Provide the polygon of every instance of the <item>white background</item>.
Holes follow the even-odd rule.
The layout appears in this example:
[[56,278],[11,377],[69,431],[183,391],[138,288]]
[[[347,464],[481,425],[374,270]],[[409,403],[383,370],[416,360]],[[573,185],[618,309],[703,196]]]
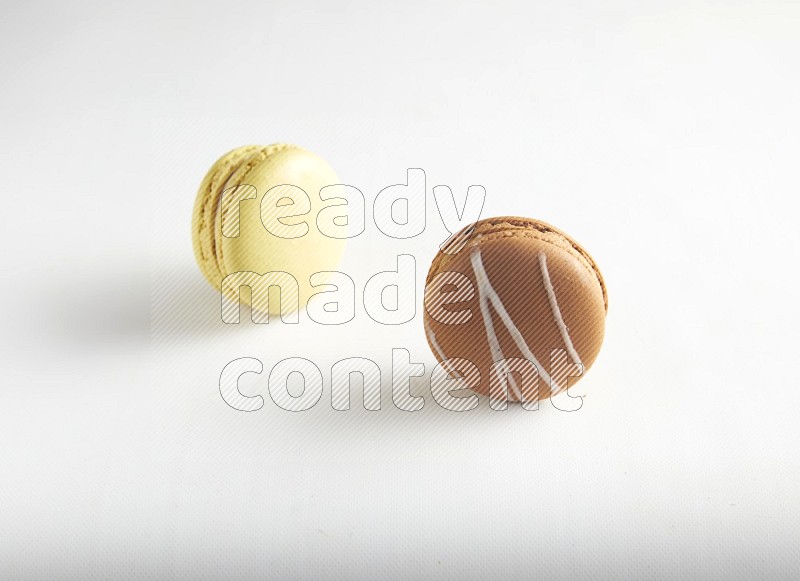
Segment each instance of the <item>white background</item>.
[[[3,177],[2,385],[0,406],[0,570],[7,578],[512,578],[796,578],[800,573],[800,478],[797,361],[800,321],[797,305],[800,5],[792,2],[640,2],[392,3],[14,3],[0,15],[0,160]],[[487,188],[486,216],[513,214],[543,219],[572,234],[596,258],[607,280],[610,301],[604,350],[575,392],[586,395],[581,411],[495,411],[445,412],[430,398],[419,414],[396,411],[385,384],[383,410],[367,413],[356,395],[350,412],[332,411],[328,382],[320,404],[306,413],[283,412],[268,399],[265,374],[242,378],[242,391],[267,397],[263,410],[245,415],[222,402],[217,383],[222,366],[236,357],[258,357],[267,370],[285,356],[307,357],[327,375],[334,361],[356,355],[379,362],[388,380],[392,347],[404,347],[430,371],[434,360],[425,343],[420,316],[396,329],[376,326],[360,308],[348,326],[221,324],[217,296],[200,277],[190,249],[190,218],[196,187],[218,155],[241,144],[295,142],[323,156],[371,201],[382,187],[404,181],[406,167],[424,167],[430,187],[446,183],[461,197],[471,183]],[[422,236],[402,243],[385,238],[368,220],[366,234],[351,241],[341,269],[354,277],[359,293],[369,275],[393,267],[396,254],[413,253],[421,281],[445,232],[429,198],[428,226]]]

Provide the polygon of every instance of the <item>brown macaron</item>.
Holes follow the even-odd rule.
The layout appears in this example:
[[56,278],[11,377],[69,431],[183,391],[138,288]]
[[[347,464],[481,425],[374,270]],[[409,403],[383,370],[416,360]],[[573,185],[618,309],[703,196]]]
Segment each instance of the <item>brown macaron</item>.
[[556,228],[534,219],[517,217],[496,217],[482,220],[452,237],[435,256],[426,279],[424,320],[427,339],[434,354],[452,378],[461,377],[475,392],[491,396],[492,404],[506,400],[528,403],[566,392],[594,363],[603,341],[608,300],[603,278],[595,262],[579,244]]

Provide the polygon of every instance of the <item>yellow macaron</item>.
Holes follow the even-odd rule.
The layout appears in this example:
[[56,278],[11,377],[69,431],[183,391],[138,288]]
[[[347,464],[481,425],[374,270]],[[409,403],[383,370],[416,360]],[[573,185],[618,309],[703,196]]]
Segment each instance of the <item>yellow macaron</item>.
[[[323,208],[337,204],[336,200],[322,201],[320,189],[338,183],[338,178],[328,163],[317,155],[293,145],[274,144],[267,146],[250,145],[235,149],[220,157],[207,173],[200,186],[195,202],[192,223],[192,237],[195,256],[202,273],[212,286],[235,300],[240,299],[239,286],[251,287],[250,304],[259,312],[273,314],[290,312],[305,306],[326,276],[313,274],[335,271],[342,257],[346,239],[326,236],[317,228],[316,217]],[[269,301],[267,287],[280,281],[280,301]],[[263,277],[260,292],[250,282]],[[298,284],[281,284],[288,279],[287,274],[294,278]],[[269,279],[261,276],[277,273]]]

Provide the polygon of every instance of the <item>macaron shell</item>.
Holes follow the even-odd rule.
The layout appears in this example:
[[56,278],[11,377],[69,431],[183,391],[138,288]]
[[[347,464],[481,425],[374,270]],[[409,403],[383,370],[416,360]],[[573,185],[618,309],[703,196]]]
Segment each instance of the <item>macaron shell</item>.
[[[530,218],[511,216],[505,216],[484,219],[475,224],[468,238],[468,245],[475,245],[480,240],[484,243],[488,240],[519,236],[539,239],[561,248],[571,254],[595,274],[603,294],[605,310],[608,311],[608,299],[604,279],[596,263],[586,250],[570,236],[548,223]],[[450,247],[463,237],[465,231],[470,230],[470,226],[451,238],[452,242],[436,255],[429,270],[427,281],[439,270],[446,268],[447,263],[459,253],[452,252]]]
[[231,177],[247,158],[257,151],[263,150],[262,146],[250,145],[234,149],[219,158],[206,174],[198,190],[193,212],[192,225],[192,238],[195,257],[203,275],[215,288],[219,288],[219,282],[222,277],[219,270],[214,245],[215,241],[216,213],[215,209],[219,202],[219,198]]
[[[471,318],[460,324],[446,324],[431,317],[426,309],[425,316],[428,341],[437,359],[460,358],[471,360],[481,373],[480,385],[474,388],[476,392],[489,396],[494,359],[490,342],[490,333],[480,305],[480,296],[494,292],[505,310],[505,317],[493,305],[487,302],[491,328],[504,358],[527,358],[506,323],[511,323],[534,357],[539,370],[538,397],[542,400],[550,395],[549,375],[562,390],[567,377],[576,373],[572,358],[566,356],[571,352],[577,354],[585,374],[597,358],[604,336],[606,304],[604,288],[593,265],[573,246],[573,241],[546,229],[546,235],[529,227],[498,228],[495,221],[493,226],[482,225],[464,248],[456,254],[438,253],[429,273],[428,284],[440,272],[459,272],[469,279],[475,289],[472,299],[445,308],[451,311],[470,310]],[[478,254],[491,290],[481,289],[473,256]],[[563,350],[552,365],[551,354],[554,349]],[[509,399],[517,400],[514,390],[509,389]],[[569,385],[576,383],[576,379],[569,379]],[[547,287],[553,291],[552,301]],[[559,316],[565,328],[559,326]]]
[[[295,145],[276,144],[269,146],[246,146],[232,151],[220,158],[208,172],[198,192],[193,218],[193,243],[197,261],[205,277],[218,291],[222,286],[222,280],[229,274],[241,272],[265,273],[278,271],[289,273],[297,280],[299,291],[296,295],[288,287],[282,290],[281,303],[303,307],[312,295],[321,290],[310,285],[309,278],[313,273],[337,270],[347,240],[330,238],[320,233],[316,223],[317,214],[322,208],[339,203],[335,199],[324,202],[319,198],[319,189],[339,182],[335,172],[322,158]],[[267,230],[261,218],[261,202],[267,191],[274,187],[289,184],[301,188],[309,197],[311,209],[306,215],[280,219],[287,224],[296,224],[304,220],[308,225],[308,233],[298,238],[288,238],[274,235]],[[255,309],[264,313],[276,314],[280,313],[280,303],[274,299],[271,305],[267,293],[259,295],[239,291],[228,298],[249,302]],[[240,200],[223,193],[233,187],[247,184],[255,189],[255,199]],[[239,215],[239,236],[227,237],[222,234],[223,216],[227,219]]]
[[281,144],[270,146],[260,147],[241,156],[228,175],[221,173],[218,181],[213,188],[214,195],[209,201],[207,213],[213,221],[210,231],[214,234],[210,237],[211,247],[211,254],[214,258],[214,274],[221,279],[232,272],[225,268],[222,252],[222,242],[224,238],[222,231],[222,226],[225,221],[237,217],[241,219],[241,211],[252,204],[258,205],[265,191],[256,191],[256,199],[251,200],[239,200],[239,196],[231,195],[237,186],[254,186],[248,182],[250,172],[256,167],[278,151],[292,146]]
[[[321,188],[338,183],[338,178],[333,170],[324,160],[310,152],[291,146],[272,153],[253,165],[244,175],[234,181],[255,186],[258,197],[239,204],[239,237],[222,237],[219,223],[215,231],[217,238],[217,254],[222,272],[229,273],[247,271],[262,273],[281,271],[291,274],[298,282],[298,300],[289,295],[290,303],[304,306],[312,295],[320,290],[311,286],[309,279],[313,273],[337,270],[347,240],[330,238],[319,231],[316,222],[317,215],[322,208],[334,205],[336,201],[323,202],[318,195]],[[280,219],[284,224],[296,224],[305,221],[309,229],[302,237],[288,238],[273,234],[266,229],[261,217],[261,200],[271,188],[287,184],[301,188],[309,197],[311,210],[306,215]],[[267,305],[267,296],[259,302],[251,302],[259,311],[277,314],[281,308],[277,301]],[[264,210],[268,215],[275,204],[266,204]]]

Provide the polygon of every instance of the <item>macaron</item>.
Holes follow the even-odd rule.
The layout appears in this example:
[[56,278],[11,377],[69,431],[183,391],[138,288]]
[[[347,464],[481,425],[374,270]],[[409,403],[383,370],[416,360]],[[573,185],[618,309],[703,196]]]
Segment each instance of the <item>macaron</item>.
[[536,219],[517,217],[498,217],[485,219],[451,237],[435,256],[426,278],[424,324],[428,342],[435,356],[452,378],[461,378],[476,392],[497,401],[537,402],[552,395],[563,394],[586,373],[596,360],[603,342],[608,301],[606,285],[596,262],[574,239],[552,226]]
[[[192,216],[192,238],[195,257],[203,275],[211,285],[234,301],[249,302],[256,311],[267,314],[294,312],[305,305],[323,281],[324,275],[317,276],[311,285],[312,274],[335,271],[342,257],[346,239],[326,236],[316,227],[316,217],[320,210],[337,202],[329,200],[324,203],[319,194],[321,188],[338,183],[337,175],[324,159],[295,145],[280,143],[266,146],[252,145],[237,148],[220,157],[208,171],[198,190]],[[280,300],[269,300],[268,287],[280,282]],[[240,282],[250,287],[250,293],[240,292]]]

